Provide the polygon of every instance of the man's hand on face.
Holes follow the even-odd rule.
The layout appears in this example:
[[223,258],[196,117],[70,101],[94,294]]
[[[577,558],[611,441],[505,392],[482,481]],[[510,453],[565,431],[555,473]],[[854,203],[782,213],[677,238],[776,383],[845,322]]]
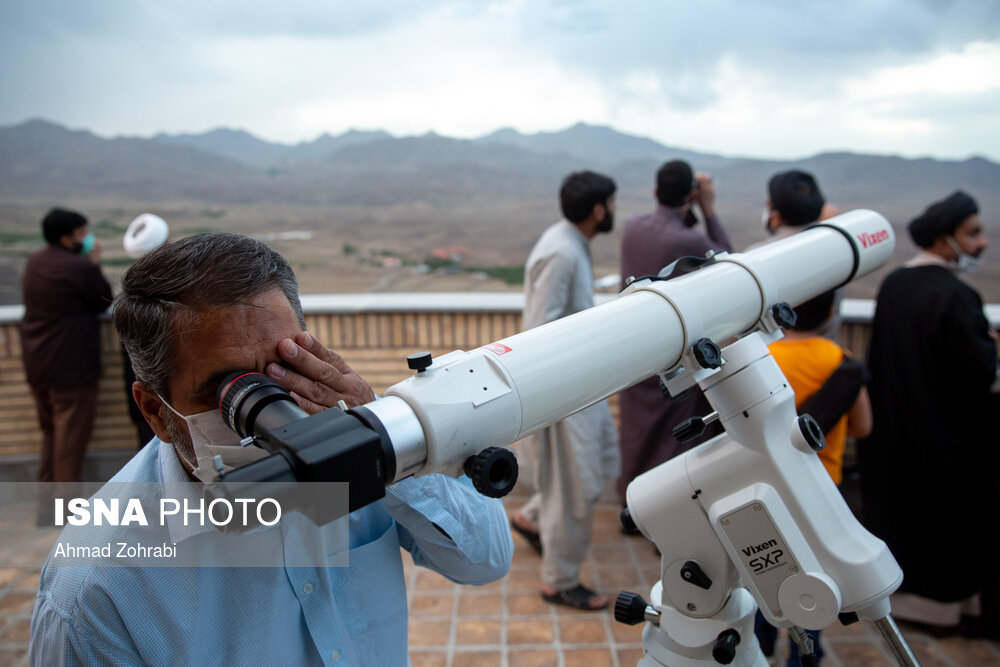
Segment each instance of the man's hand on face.
[[339,355],[322,344],[307,332],[300,332],[294,339],[286,338],[279,342],[277,351],[285,366],[274,363],[267,364],[266,374],[288,390],[301,408],[311,415],[337,405],[341,399],[350,407],[355,407],[374,400],[374,391]]
[[99,263],[101,258],[103,247],[100,241],[95,241],[93,246],[87,256],[91,260],[96,263]]

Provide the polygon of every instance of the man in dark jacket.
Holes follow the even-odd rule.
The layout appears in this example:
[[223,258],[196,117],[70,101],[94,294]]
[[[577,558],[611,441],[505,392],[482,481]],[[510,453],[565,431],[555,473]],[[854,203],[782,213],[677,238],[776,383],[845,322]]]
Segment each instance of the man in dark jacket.
[[42,231],[48,246],[29,256],[22,279],[25,314],[21,326],[22,351],[27,378],[36,404],[43,439],[38,482],[79,481],[86,448],[92,433],[97,400],[97,383],[101,372],[98,315],[110,307],[112,291],[98,264],[100,249],[85,217],[74,211],[53,208],[42,220]]

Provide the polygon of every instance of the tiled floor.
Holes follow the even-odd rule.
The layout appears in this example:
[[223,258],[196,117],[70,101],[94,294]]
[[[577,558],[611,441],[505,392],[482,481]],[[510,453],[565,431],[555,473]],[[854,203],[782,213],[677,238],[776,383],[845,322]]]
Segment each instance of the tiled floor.
[[[515,557],[509,576],[485,587],[460,587],[429,571],[406,564],[410,610],[410,655],[413,667],[518,666],[633,666],[642,655],[640,640],[641,626],[631,627],[614,622],[611,611],[583,612],[550,605],[539,598],[538,557],[519,536],[515,536]],[[55,530],[35,530],[33,517],[19,517],[0,512],[0,666],[26,664],[29,624],[41,564],[57,534]],[[646,595],[658,576],[659,563],[652,546],[641,537],[626,538],[620,534],[616,506],[609,503],[600,505],[595,519],[594,542],[585,567],[584,581],[613,598],[623,588]],[[1000,666],[1000,642],[954,638],[939,639],[920,632],[903,630],[923,667],[971,667]],[[823,667],[889,667],[893,666],[874,627],[863,623],[848,628],[836,627],[824,631],[822,640],[827,654]],[[514,496],[506,501],[509,511],[517,507],[525,498]]]
[[[546,603],[539,597],[538,555],[515,533],[515,554],[510,574],[503,580],[484,587],[461,587],[421,568],[407,568],[410,605],[410,655],[413,667],[518,666],[631,666],[641,658],[641,625],[632,627],[615,622],[611,609],[599,612],[581,612]],[[596,512],[592,548],[584,568],[583,581],[614,599],[621,590],[631,590],[648,598],[649,589],[659,577],[659,559],[651,543],[640,537],[622,537],[616,504],[603,503]],[[904,628],[904,634],[922,667],[974,667],[1000,666],[1000,642],[959,638],[942,639]],[[871,624],[860,623],[847,627],[835,626],[823,632],[821,640],[825,650],[824,667],[891,667],[896,664],[884,648],[881,637]],[[526,499],[515,495],[506,500],[509,514]]]
[[[634,665],[641,656],[641,626],[631,627],[614,622],[610,612],[583,612],[547,603],[540,598],[539,559],[521,537],[515,537],[515,557],[509,575],[499,582],[483,587],[459,587],[440,576],[421,568],[408,567],[410,610],[410,655],[413,666],[568,665],[594,666]],[[659,560],[649,543],[622,538],[618,528],[616,508],[601,506],[595,523],[594,544],[583,575],[584,582],[615,596],[622,588],[645,592],[658,578]],[[516,499],[507,504],[516,507]]]

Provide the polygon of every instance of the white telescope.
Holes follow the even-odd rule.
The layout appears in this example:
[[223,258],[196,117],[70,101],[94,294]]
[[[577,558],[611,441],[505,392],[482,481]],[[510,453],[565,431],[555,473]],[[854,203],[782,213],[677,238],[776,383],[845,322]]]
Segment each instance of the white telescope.
[[713,263],[688,275],[661,282],[636,282],[618,299],[467,352],[458,351],[436,358],[428,368],[389,388],[384,398],[364,406],[378,417],[387,430],[397,455],[396,478],[440,472],[458,475],[466,458],[490,446],[505,446],[644,379],[677,367],[696,341],[706,338],[718,343],[754,330],[762,320],[769,318],[771,305],[783,302],[796,305],[876,269],[891,257],[894,246],[894,232],[884,217],[870,210],[851,211],[793,236],[745,254],[716,254]]
[[642,279],[633,282],[619,299],[467,352],[459,351],[417,364],[417,374],[389,388],[384,399],[365,405],[383,424],[396,452],[396,478],[437,472],[459,475],[465,460],[488,447],[504,446],[650,376],[660,374],[673,395],[698,382],[727,432],[639,477],[627,488],[627,516],[662,553],[661,579],[651,591],[651,604],[628,592],[619,597],[615,618],[625,623],[646,622],[644,666],[732,664],[759,667],[767,665],[753,633],[753,617],[758,605],[772,624],[787,628],[801,645],[804,660],[812,651],[805,631],[862,618],[874,621],[901,665],[917,664],[891,619],[888,597],[902,581],[902,572],[884,543],[866,531],[855,519],[815,454],[824,439],[815,422],[796,416],[793,393],[765,345],[780,337],[781,305],[796,305],[878,268],[892,256],[895,233],[882,215],[859,209],[748,253],[712,255],[698,270],[666,280]]
[[384,485],[412,475],[469,473],[482,492],[502,496],[517,477],[491,458],[513,442],[657,373],[673,395],[697,382],[712,405],[725,433],[638,477],[628,488],[623,520],[634,524],[662,552],[661,579],[650,592],[650,603],[629,592],[619,596],[615,618],[625,623],[645,622],[643,666],[732,665],[766,667],[753,631],[753,618],[758,605],[771,624],[788,628],[808,658],[811,642],[805,632],[861,618],[874,621],[901,665],[917,664],[889,615],[888,596],[899,586],[903,573],[885,545],[858,524],[816,455],[824,436],[813,419],[795,414],[794,394],[766,346],[778,338],[791,308],[884,265],[894,250],[894,232],[884,217],[872,211],[858,209],[746,254],[714,254],[688,273],[635,279],[619,299],[469,351],[455,351],[432,360],[429,354],[410,356],[415,375],[389,388],[383,398],[347,412],[327,411],[306,418],[275,385],[253,379],[221,386],[223,412],[240,435],[256,434],[275,455],[226,475],[231,480],[327,479],[331,475],[351,474],[351,510],[384,495]]

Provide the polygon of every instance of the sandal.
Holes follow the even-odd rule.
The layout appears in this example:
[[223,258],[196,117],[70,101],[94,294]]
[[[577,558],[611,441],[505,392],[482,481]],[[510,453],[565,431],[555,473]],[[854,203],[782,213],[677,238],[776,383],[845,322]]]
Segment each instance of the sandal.
[[591,601],[598,596],[595,592],[580,584],[575,587],[554,593],[555,594],[548,594],[543,591],[541,595],[544,600],[551,603],[560,604],[579,610],[592,611],[597,611],[605,608],[609,605],[607,600],[602,604],[595,606]]
[[525,539],[534,550],[540,555],[542,554],[542,545],[539,533],[521,526],[512,519],[510,521],[511,528]]

